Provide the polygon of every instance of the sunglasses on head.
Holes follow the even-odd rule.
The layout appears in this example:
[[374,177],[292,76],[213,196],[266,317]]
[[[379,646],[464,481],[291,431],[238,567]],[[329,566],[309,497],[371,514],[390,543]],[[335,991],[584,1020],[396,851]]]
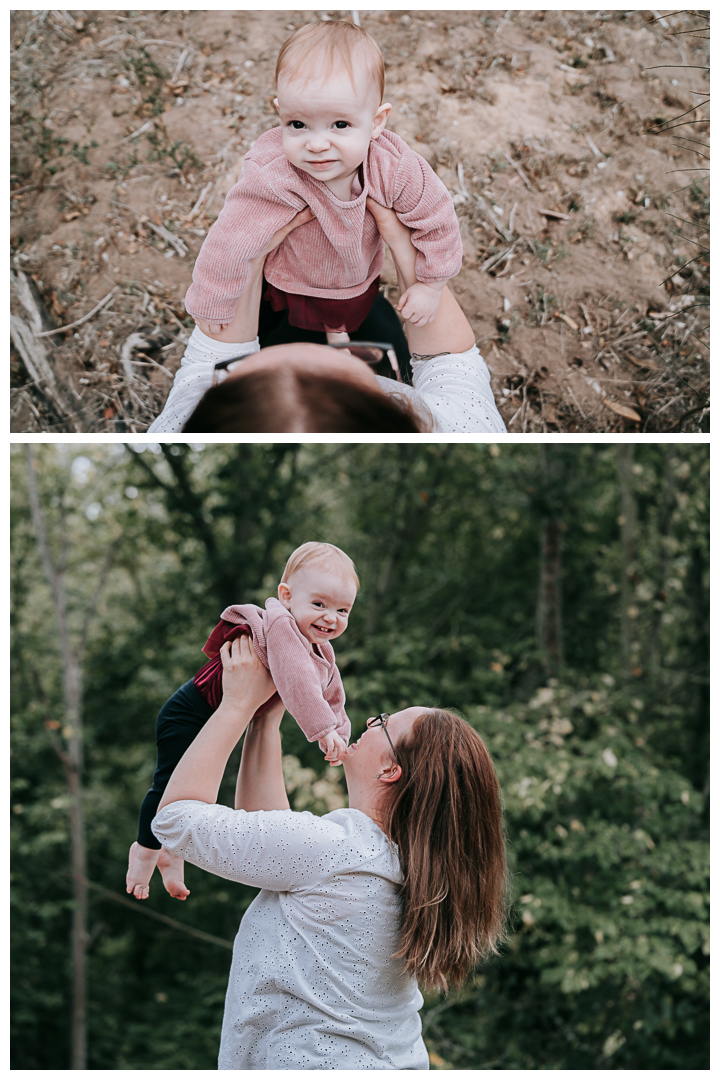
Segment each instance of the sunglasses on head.
[[[345,343],[334,343],[324,347],[346,351],[356,358],[373,367],[379,366],[387,359],[397,381],[402,381],[396,354],[392,345],[386,343],[361,341],[352,341]],[[217,385],[226,379],[230,371],[241,361],[259,355],[254,353],[248,356],[234,357],[219,361],[214,366],[213,386]]]

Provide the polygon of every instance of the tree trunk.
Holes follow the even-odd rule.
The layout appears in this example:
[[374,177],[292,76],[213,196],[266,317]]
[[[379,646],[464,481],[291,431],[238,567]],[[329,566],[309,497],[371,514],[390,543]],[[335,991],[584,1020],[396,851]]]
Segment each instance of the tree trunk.
[[71,935],[71,951],[73,971],[73,998],[71,1028],[71,1069],[86,1070],[86,976],[87,922],[86,849],[83,808],[82,775],[82,676],[81,663],[72,645],[68,623],[64,574],[54,566],[48,543],[44,517],[37,488],[31,445],[26,445],[28,488],[33,521],[42,563],[53,597],[63,664],[63,685],[66,722],[63,729],[67,750],[61,753],[71,799],[70,813],[71,851],[74,908]]
[[617,448],[618,476],[620,492],[621,514],[619,520],[621,531],[622,564],[621,575],[621,646],[623,673],[625,680],[629,679],[634,672],[638,673],[637,663],[638,659],[635,627],[637,618],[637,612],[632,604],[633,586],[636,576],[637,512],[635,495],[632,478],[634,448],[632,444],[622,443]]
[[673,472],[670,462],[673,456],[674,449],[671,444],[666,444],[663,449],[664,456],[662,498],[659,526],[661,549],[660,564],[657,572],[654,607],[650,619],[650,627],[647,633],[644,649],[643,664],[648,676],[654,680],[659,678],[662,665],[660,653],[660,641],[662,617],[666,609],[667,597],[667,580],[669,572],[673,527],[672,520],[675,489]]
[[561,544],[562,522],[553,518],[544,518],[541,524],[541,544],[540,577],[537,610],[537,635],[539,647],[547,673],[552,676],[556,675],[563,663],[561,588]]

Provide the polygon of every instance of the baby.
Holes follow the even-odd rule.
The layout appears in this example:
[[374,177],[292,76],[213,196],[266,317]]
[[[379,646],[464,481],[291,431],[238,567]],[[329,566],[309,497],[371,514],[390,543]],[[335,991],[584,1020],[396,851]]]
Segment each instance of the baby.
[[429,164],[397,135],[384,129],[392,105],[384,102],[384,62],[378,45],[363,29],[346,21],[312,23],[297,30],[283,45],[276,64],[277,107],[282,125],[261,135],[245,157],[241,174],[200,250],[184,305],[203,334],[221,335],[232,320],[238,298],[248,288],[251,261],[263,253],[270,238],[308,206],[315,218],[293,231],[266,259],[265,276],[268,285],[265,296],[276,312],[287,309],[290,326],[325,332],[329,342],[343,341],[365,321],[378,290],[385,247],[366,204],[367,197],[393,210],[412,231],[418,281],[403,293],[397,306],[404,318],[421,327],[434,319],[443,285],[461,269],[462,243],[452,198]]
[[183,860],[161,849],[150,827],[168,780],[180,758],[222,699],[222,644],[244,634],[251,636],[255,650],[272,675],[277,692],[257,710],[256,717],[281,699],[310,741],[316,741],[330,764],[338,764],[346,752],[351,725],[344,709],[345,695],[330,641],[344,633],[359,584],[354,565],[346,554],[332,544],[309,542],[296,549],[289,558],[278,591],[279,599],[269,598],[264,609],[252,604],[228,607],[202,649],[211,659],[163,705],[157,721],[158,758],[152,787],[145,797],[140,813],[138,838],[130,850],[126,888],[140,900],[148,897],[150,879],[157,863],[160,868],[167,891],[183,901],[189,893],[183,882]]

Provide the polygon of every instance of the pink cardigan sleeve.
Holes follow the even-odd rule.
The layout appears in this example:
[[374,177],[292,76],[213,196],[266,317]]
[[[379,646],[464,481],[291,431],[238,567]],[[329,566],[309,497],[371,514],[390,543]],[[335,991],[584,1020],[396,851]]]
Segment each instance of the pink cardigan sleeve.
[[319,670],[299,636],[299,632],[291,618],[276,618],[268,628],[266,642],[269,669],[277,690],[285,705],[303,731],[309,741],[315,741],[336,729],[346,740],[350,732],[350,724],[344,709],[345,696],[338,670],[334,664],[328,688],[323,692]]
[[461,270],[463,249],[458,220],[450,194],[428,163],[418,154],[408,148],[403,154],[395,178],[395,188],[393,194],[393,206],[400,220],[413,230],[412,243],[417,250],[416,275],[420,282],[436,282],[454,277]]
[[263,252],[273,234],[288,223],[306,205],[298,196],[282,190],[275,191],[265,179],[264,168],[246,157],[239,180],[229,192],[222,210],[203,243],[193,271],[193,280],[185,299],[185,307],[189,314],[211,321],[228,322],[232,320],[238,298],[247,290],[250,279],[250,262]]

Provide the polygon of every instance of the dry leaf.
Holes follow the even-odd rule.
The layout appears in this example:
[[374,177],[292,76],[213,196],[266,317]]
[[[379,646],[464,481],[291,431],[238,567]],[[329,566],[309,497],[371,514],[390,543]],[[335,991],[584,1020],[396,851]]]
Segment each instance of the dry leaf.
[[66,222],[72,221],[74,219],[80,217],[80,212],[76,210],[73,211],[65,214],[64,213],[63,217]]
[[579,327],[572,318],[563,313],[555,312],[555,317],[560,319],[574,331],[578,331]]
[[653,371],[659,371],[664,370],[662,366],[649,359],[643,359],[634,357],[628,354],[626,354],[625,358],[638,368],[644,368]]
[[103,415],[104,419],[110,420],[116,415],[116,411],[113,406],[109,406],[104,410]]
[[641,416],[633,409],[628,406],[622,405],[613,401],[608,398],[603,398],[603,404],[609,409],[618,415],[626,419],[639,423],[641,422]]

